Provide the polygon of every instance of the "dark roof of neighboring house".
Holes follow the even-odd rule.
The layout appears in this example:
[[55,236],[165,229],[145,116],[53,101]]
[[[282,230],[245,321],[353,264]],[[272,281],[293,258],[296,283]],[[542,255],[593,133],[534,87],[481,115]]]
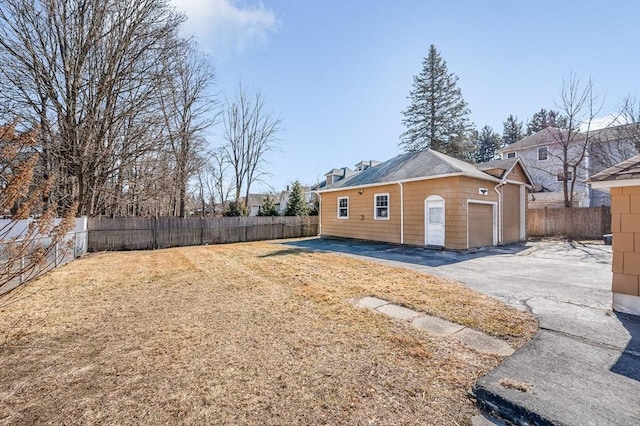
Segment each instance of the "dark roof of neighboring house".
[[542,146],[555,143],[562,139],[567,137],[567,131],[558,129],[559,128],[548,127],[530,135],[518,141],[499,150],[499,152],[504,152],[520,150],[538,146]]
[[262,206],[264,199],[269,196],[274,197],[268,194],[259,194],[251,193],[253,194],[249,194],[249,199],[247,203],[248,206]]
[[591,176],[586,182],[596,182],[620,180],[640,178],[640,155],[636,155],[620,163]]
[[605,142],[610,141],[625,140],[634,139],[640,137],[640,123],[631,123],[627,124],[609,127],[602,129],[592,131],[594,137],[601,141]]
[[[500,153],[519,150],[556,143],[561,140],[566,140],[568,131],[556,128],[548,127],[537,132],[499,150]],[[640,131],[640,123],[633,123],[608,127],[603,129],[593,130],[589,132],[590,138],[596,138],[602,141],[612,141],[631,137],[631,135],[637,135]],[[587,135],[586,133],[576,133],[574,139],[579,140]]]
[[408,153],[399,155],[389,160],[349,177],[327,186],[324,190],[330,190],[371,185],[445,176],[463,175],[499,182],[499,179],[482,171],[476,166],[435,151],[429,149],[421,151]]

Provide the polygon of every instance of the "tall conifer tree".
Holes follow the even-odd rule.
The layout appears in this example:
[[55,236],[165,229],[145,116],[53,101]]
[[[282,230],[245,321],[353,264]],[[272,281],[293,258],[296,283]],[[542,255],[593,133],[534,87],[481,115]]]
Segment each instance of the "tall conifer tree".
[[507,146],[512,144],[518,141],[524,137],[523,123],[518,121],[517,117],[512,116],[514,115],[510,115],[503,123],[503,131],[502,140],[503,146]]
[[457,85],[458,77],[448,71],[446,63],[432,44],[427,57],[423,60],[423,68],[420,74],[414,77],[413,88],[410,92],[408,98],[412,101],[408,108],[403,112],[404,118],[401,122],[408,128],[401,136],[400,147],[409,152],[430,148],[449,155],[469,160],[473,149],[473,143],[471,137],[473,126],[468,117],[470,112]]
[[475,162],[479,163],[491,161],[497,159],[497,152],[501,144],[501,136],[493,130],[490,126],[484,126],[481,130],[478,137],[477,148],[474,157]]
[[297,179],[293,184],[289,197],[286,208],[285,212],[285,216],[303,216],[307,214],[307,209],[303,191],[302,186]]

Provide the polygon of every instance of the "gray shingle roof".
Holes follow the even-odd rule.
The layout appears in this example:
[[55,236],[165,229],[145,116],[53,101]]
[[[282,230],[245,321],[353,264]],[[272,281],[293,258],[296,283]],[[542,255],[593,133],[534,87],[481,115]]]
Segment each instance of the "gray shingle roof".
[[640,178],[640,154],[633,157],[591,176],[586,182],[597,182]]
[[476,166],[435,151],[428,149],[421,151],[402,154],[335,183],[327,186],[324,190],[329,190],[378,184],[449,175],[466,175],[492,181],[499,181],[498,179],[480,170]]
[[498,169],[509,170],[518,162],[518,158],[509,158],[507,159],[500,159],[482,163],[476,165],[477,168],[483,171],[494,169]]
[[[559,141],[567,138],[567,131],[549,127],[541,130],[499,150],[500,153],[525,149],[537,146],[541,146],[553,144]],[[640,133],[640,123],[632,123],[623,125],[609,127],[604,129],[592,130],[589,132],[590,138],[594,140],[609,141],[623,139],[627,139],[633,135]],[[575,141],[583,140],[586,134],[576,134]]]
[[520,150],[538,146],[542,146],[555,143],[563,138],[566,138],[567,131],[556,128],[549,127],[541,130],[499,150],[499,152],[506,152]]

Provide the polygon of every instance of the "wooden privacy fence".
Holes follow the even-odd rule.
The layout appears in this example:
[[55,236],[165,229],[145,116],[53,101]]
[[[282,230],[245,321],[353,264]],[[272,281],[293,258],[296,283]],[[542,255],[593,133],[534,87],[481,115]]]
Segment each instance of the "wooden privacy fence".
[[138,250],[211,244],[216,244],[314,236],[318,234],[318,217],[283,217],[199,217],[179,218],[175,217],[113,218],[91,218],[88,222],[89,236],[87,249],[91,252],[108,250],[112,251],[125,250]]
[[610,207],[606,207],[583,208],[551,208],[529,209],[527,212],[528,218],[528,236],[546,236],[563,235],[572,238],[589,238],[600,239],[603,235],[611,232],[611,220]]

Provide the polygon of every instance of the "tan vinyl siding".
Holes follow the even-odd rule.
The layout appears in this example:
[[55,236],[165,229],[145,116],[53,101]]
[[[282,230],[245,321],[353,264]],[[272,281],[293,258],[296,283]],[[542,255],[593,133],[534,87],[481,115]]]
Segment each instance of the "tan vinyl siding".
[[[322,193],[322,236],[330,236],[396,243],[400,243],[400,197],[399,184],[388,185],[358,189],[346,189],[342,191]],[[374,194],[389,194],[389,220],[374,220]],[[339,197],[349,197],[349,208],[348,219],[337,219],[337,201]]]
[[508,180],[526,183],[528,183],[526,176],[523,170],[519,164],[516,164],[516,165],[511,172],[506,178]]
[[518,242],[520,239],[520,185],[508,184],[502,187],[503,195],[503,243]]
[[[404,224],[405,234],[404,243],[421,246],[425,244],[424,207],[426,198],[432,195],[438,195],[445,199],[445,248],[460,250],[467,248],[467,199],[497,202],[498,197],[493,189],[495,183],[478,179],[466,177],[451,177],[432,180],[404,183],[405,217]],[[485,188],[489,191],[487,195],[479,195],[479,188]]]
[[[400,184],[390,184],[390,185],[326,192],[322,194],[322,235],[396,243],[400,243]],[[403,183],[404,213],[404,244],[425,246],[425,201],[429,196],[438,195],[444,199],[445,217],[445,248],[459,250],[467,249],[467,200],[475,200],[485,202],[498,202],[498,196],[494,190],[495,182],[462,176],[451,177]],[[374,220],[374,195],[389,193],[389,220]],[[337,219],[337,198],[349,196],[349,219]],[[487,189],[487,194],[482,196],[479,192],[480,187]],[[489,232],[494,232],[491,223]]]

